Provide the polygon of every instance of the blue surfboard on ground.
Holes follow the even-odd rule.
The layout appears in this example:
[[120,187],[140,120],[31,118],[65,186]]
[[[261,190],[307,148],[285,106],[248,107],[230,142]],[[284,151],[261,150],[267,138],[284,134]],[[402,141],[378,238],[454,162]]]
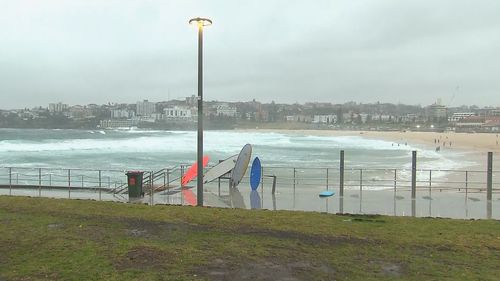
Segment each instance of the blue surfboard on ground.
[[319,193],[319,196],[322,197],[329,197],[334,195],[336,193],[333,191],[323,191]]
[[257,190],[258,186],[259,186],[261,178],[261,163],[258,157],[256,157],[252,163],[251,171],[250,176],[250,181],[251,189],[253,190]]

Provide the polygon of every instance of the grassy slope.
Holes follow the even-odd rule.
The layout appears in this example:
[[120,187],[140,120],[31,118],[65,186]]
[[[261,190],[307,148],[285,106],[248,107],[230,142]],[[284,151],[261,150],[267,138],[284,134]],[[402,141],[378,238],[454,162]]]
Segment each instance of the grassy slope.
[[226,209],[171,206],[151,206],[104,202],[0,196],[0,280],[96,280],[277,280],[281,278],[289,280],[360,280],[383,279],[428,280],[434,279],[467,280],[495,280],[500,274],[500,221],[481,221],[374,216],[343,216],[302,212]]

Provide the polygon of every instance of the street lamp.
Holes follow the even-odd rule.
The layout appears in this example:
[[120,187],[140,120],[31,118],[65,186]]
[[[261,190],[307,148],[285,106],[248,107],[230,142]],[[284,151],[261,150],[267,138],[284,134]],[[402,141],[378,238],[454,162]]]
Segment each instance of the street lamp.
[[203,27],[211,25],[212,23],[211,19],[197,17],[189,20],[189,24],[197,24],[198,28],[198,116],[197,149],[197,206],[203,206]]

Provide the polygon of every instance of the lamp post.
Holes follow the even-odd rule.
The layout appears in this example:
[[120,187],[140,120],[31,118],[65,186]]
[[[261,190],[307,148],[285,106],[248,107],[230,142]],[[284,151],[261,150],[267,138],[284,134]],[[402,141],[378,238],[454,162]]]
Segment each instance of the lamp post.
[[198,30],[198,121],[197,128],[198,126],[197,137],[197,206],[203,206],[203,27],[211,25],[212,23],[211,19],[197,17],[189,20],[189,24],[197,24]]

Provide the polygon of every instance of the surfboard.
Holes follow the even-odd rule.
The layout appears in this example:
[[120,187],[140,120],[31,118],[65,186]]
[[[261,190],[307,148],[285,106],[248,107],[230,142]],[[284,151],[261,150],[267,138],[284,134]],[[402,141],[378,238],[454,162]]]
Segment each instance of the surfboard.
[[204,183],[207,183],[212,181],[218,178],[231,171],[235,166],[236,160],[237,162],[238,155],[235,155],[230,157],[219,163],[206,172],[204,176]]
[[261,177],[261,163],[258,157],[256,157],[252,163],[251,171],[250,176],[250,181],[251,189],[255,191],[258,187],[260,183]]
[[336,193],[333,191],[323,191],[319,193],[319,196],[322,197],[327,197],[332,196]]
[[[198,166],[196,161],[186,172],[183,176],[181,180],[181,186],[184,186],[192,180],[197,176],[197,170]],[[203,161],[202,166],[205,167],[206,167],[209,161],[209,157],[210,156],[206,155],[203,157]]]
[[252,148],[250,144],[246,144],[242,149],[239,154],[234,168],[231,174],[230,182],[230,186],[234,188],[235,187],[240,183],[242,179],[246,172],[249,163],[251,158]]

